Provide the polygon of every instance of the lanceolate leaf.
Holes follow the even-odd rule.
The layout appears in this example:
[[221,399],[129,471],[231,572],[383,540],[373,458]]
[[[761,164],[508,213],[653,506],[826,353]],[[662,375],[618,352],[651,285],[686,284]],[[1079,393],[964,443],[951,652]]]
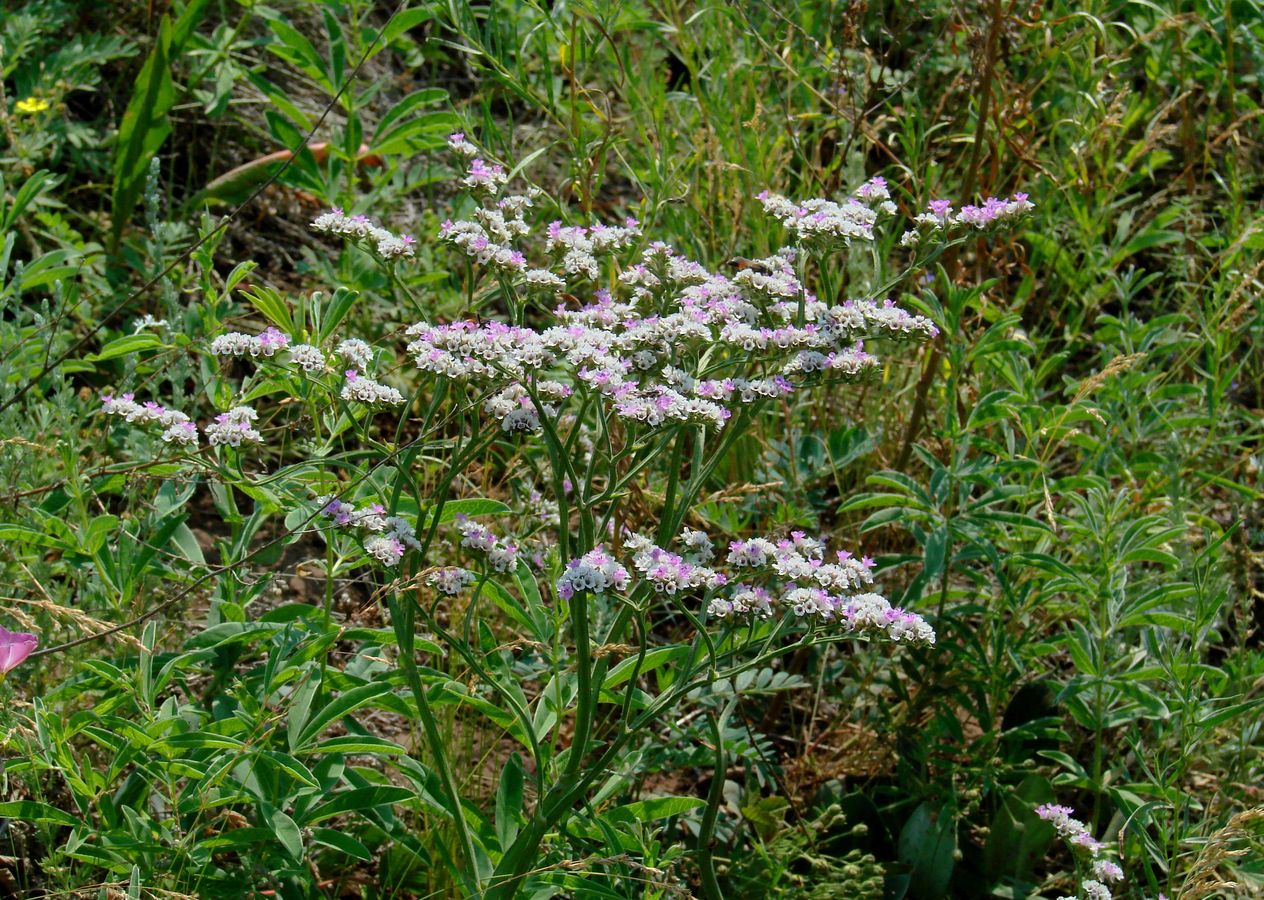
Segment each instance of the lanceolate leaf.
[[163,16],[155,43],[135,82],[135,88],[119,128],[113,164],[112,215],[112,246],[116,251],[122,232],[142,192],[150,161],[157,153],[172,131],[167,115],[177,99],[171,65],[209,4],[209,0],[192,0],[174,23],[168,16]]

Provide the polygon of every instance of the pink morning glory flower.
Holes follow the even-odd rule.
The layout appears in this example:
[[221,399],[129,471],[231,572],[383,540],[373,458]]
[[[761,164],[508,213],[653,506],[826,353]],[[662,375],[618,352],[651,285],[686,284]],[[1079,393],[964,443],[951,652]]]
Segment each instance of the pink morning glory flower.
[[22,632],[11,632],[0,625],[0,678],[26,660],[38,645],[38,639],[35,634]]

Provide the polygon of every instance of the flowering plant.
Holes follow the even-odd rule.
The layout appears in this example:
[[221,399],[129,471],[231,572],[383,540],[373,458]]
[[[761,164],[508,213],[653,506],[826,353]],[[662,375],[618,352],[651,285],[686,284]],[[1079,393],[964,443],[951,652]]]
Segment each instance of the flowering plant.
[[1074,810],[1069,807],[1047,803],[1036,807],[1035,812],[1039,818],[1050,823],[1059,837],[1066,841],[1076,855],[1077,865],[1084,875],[1081,881],[1080,896],[1087,900],[1111,900],[1112,894],[1109,884],[1123,881],[1124,873],[1120,866],[1106,855],[1106,846],[1094,838],[1086,825],[1074,817]]
[[[136,425],[153,424],[218,478],[258,501],[287,510],[288,540],[315,539],[325,546],[325,579],[367,578],[389,610],[398,656],[456,839],[466,891],[490,898],[512,897],[531,877],[546,838],[578,816],[611,776],[625,778],[662,718],[683,703],[696,703],[718,730],[738,701],[714,689],[807,646],[863,640],[931,645],[935,629],[919,613],[892,606],[876,589],[875,562],[805,532],[737,537],[718,549],[696,507],[720,464],[764,413],[815,391],[869,379],[880,367],[870,342],[920,342],[938,335],[936,325],[874,292],[844,300],[830,277],[836,254],[870,245],[900,218],[886,182],[875,177],[842,201],[760,196],[765,210],[783,226],[793,243],[731,275],[718,274],[650,236],[634,217],[615,225],[534,221],[541,192],[512,193],[505,167],[488,161],[463,134],[449,139],[474,205],[468,218],[444,221],[438,235],[462,260],[466,315],[450,322],[427,318],[376,344],[335,334],[356,298],[345,292],[301,303],[296,314],[259,290],[251,297],[272,323],[257,334],[232,332],[216,335],[208,350],[222,362],[216,396],[224,409],[199,431],[190,416],[128,395],[104,397],[103,410]],[[416,660],[418,623],[467,666],[482,694],[466,701],[521,745],[535,798],[499,802],[495,830],[473,826],[434,711],[451,681]],[[1031,205],[1020,195],[953,213],[947,201],[933,201],[902,242],[914,249],[895,285],[954,240],[1019,216]],[[379,261],[394,280],[416,260],[416,240],[336,208],[315,218],[314,231],[354,243]],[[704,890],[718,893],[708,851],[721,798],[714,790],[698,827],[697,852]],[[304,458],[262,474],[276,443],[299,434]],[[511,650],[497,644],[485,608],[490,601],[520,633]],[[502,472],[495,498],[471,496],[472,472]],[[726,746],[715,741],[715,767],[724,770]],[[478,519],[505,516],[502,528]]]
[[34,633],[20,632],[12,632],[0,625],[0,679],[26,660],[38,645],[38,638]]

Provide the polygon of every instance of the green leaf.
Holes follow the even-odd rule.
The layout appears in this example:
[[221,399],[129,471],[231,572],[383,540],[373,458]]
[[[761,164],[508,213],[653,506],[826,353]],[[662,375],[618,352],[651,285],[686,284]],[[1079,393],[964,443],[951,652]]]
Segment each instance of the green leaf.
[[17,545],[27,544],[35,546],[73,551],[77,549],[56,537],[38,530],[18,525],[5,525],[0,527],[0,540]]
[[203,851],[231,849],[239,849],[272,840],[276,837],[275,832],[269,828],[259,827],[248,827],[246,828],[235,828],[211,838],[199,839],[197,847]]
[[[445,524],[455,520],[460,515],[474,517],[482,515],[502,515],[511,512],[510,508],[502,502],[488,499],[475,498],[450,501],[445,503],[439,516],[439,524]],[[427,527],[433,518],[433,509],[427,516]]]
[[502,849],[508,849],[516,837],[519,829],[523,799],[524,772],[520,756],[515,752],[510,755],[503,767],[496,795],[495,816],[495,830]]
[[[689,652],[689,648],[682,646],[669,646],[654,649],[647,652],[643,661],[640,661],[639,674],[644,675]],[[637,668],[638,657],[634,655],[620,661],[607,675],[602,685],[603,689],[610,689],[628,680]]]
[[378,46],[374,48],[374,55],[384,49],[407,31],[433,18],[433,9],[427,6],[402,10],[392,18],[382,33]]
[[405,747],[385,739],[366,735],[348,735],[331,738],[300,751],[303,755],[336,753],[345,754],[368,754],[401,755],[408,753]]
[[295,330],[288,306],[282,297],[275,291],[270,288],[262,286],[257,286],[249,290],[244,289],[239,292],[249,300],[251,304],[271,322],[288,335],[293,335]]
[[1212,728],[1259,707],[1264,701],[1264,696],[1217,710],[1213,710],[1203,714],[1198,720],[1198,724],[1206,728]]
[[928,583],[937,581],[944,571],[948,537],[947,526],[939,526],[932,530],[927,537],[924,549],[923,573]]
[[151,333],[141,333],[117,338],[105,344],[99,352],[85,357],[86,362],[98,362],[112,359],[145,350],[161,348],[164,344],[159,337]]
[[336,94],[340,86],[334,85],[325,70],[325,58],[301,32],[277,16],[269,16],[267,20],[269,27],[280,42],[269,42],[267,49],[293,65],[309,77],[329,95]]
[[482,591],[508,616],[531,633],[534,639],[543,643],[547,640],[547,636],[540,635],[537,623],[531,619],[527,611],[517,599],[496,582],[489,580],[483,583]]
[[42,824],[62,825],[73,828],[84,824],[83,819],[45,803],[28,801],[12,801],[0,803],[0,817]]
[[339,286],[326,306],[322,306],[320,324],[317,343],[322,343],[329,339],[337,328],[345,318],[360,295],[356,292]]
[[1119,565],[1125,565],[1138,562],[1153,562],[1169,568],[1175,567],[1180,564],[1178,558],[1172,554],[1153,547],[1140,547],[1132,550],[1119,559]]
[[[46,186],[51,190],[55,183],[51,182],[50,171],[41,169],[34,172],[27,179],[17,190],[6,208],[0,201],[0,232],[10,231],[16,223],[18,218],[35,199],[44,191]],[[0,268],[0,274],[4,269]]]
[[350,857],[363,861],[368,861],[373,858],[371,851],[361,842],[334,829],[322,828],[315,828],[311,833],[313,843],[318,844],[332,848]]
[[317,780],[311,771],[297,759],[281,752],[270,750],[263,750],[258,753],[259,758],[265,760],[272,765],[288,774],[297,781],[311,787],[319,787]]
[[154,45],[139,74],[118,131],[115,147],[111,204],[112,248],[117,249],[122,232],[141,194],[150,164],[171,132],[168,114],[176,99],[175,85],[171,75],[171,62],[178,57],[191,32],[209,4],[209,0],[191,0],[173,26],[170,16],[163,16]]
[[269,636],[281,630],[281,625],[239,622],[225,622],[206,629],[190,638],[185,644],[185,649],[198,649],[219,647],[227,644],[246,642],[261,636]]
[[200,731],[182,734],[172,735],[162,739],[158,743],[178,750],[201,749],[243,749],[245,745],[242,741],[229,736]]
[[955,863],[956,837],[955,821],[947,811],[941,811],[936,817],[927,803],[922,803],[914,811],[902,830],[898,842],[899,859],[910,868],[909,897],[913,900],[937,900],[945,896]]
[[612,823],[631,823],[651,821],[681,814],[698,808],[705,807],[706,803],[703,799],[694,797],[659,797],[630,803],[614,808],[602,813],[601,818]]
[[411,799],[415,796],[414,792],[406,788],[390,786],[374,786],[376,787],[359,788],[337,794],[328,802],[314,809],[303,817],[303,826],[309,826],[344,813],[361,811],[377,807],[401,802]]
[[301,749],[313,740],[325,727],[391,691],[391,685],[383,682],[370,682],[347,691],[341,694],[312,717],[303,730],[297,742],[292,749]]
[[741,807],[742,816],[754,827],[762,840],[770,842],[785,825],[785,814],[789,807],[789,801],[783,797],[761,797]]
[[1033,883],[1035,870],[1047,853],[1055,837],[1054,828],[1035,814],[1034,807],[1045,802],[1051,802],[1055,799],[1053,789],[1047,779],[1041,776],[1028,776],[1012,793],[1007,794],[992,820],[983,854],[984,868],[992,885],[1007,879],[1025,883]]
[[375,136],[383,135],[409,115],[421,107],[440,102],[447,98],[447,92],[440,88],[426,88],[414,92],[405,97],[393,106],[380,120],[374,132]]
[[298,826],[290,816],[279,810],[271,810],[266,817],[266,821],[273,830],[278,840],[294,861],[301,861],[303,854],[303,845],[301,832]]

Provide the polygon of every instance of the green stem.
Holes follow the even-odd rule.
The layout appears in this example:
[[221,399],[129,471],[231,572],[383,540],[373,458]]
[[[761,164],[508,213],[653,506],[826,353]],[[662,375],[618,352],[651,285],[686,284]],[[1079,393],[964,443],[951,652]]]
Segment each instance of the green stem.
[[723,895],[715,874],[713,853],[711,848],[719,809],[722,803],[726,769],[722,732],[723,726],[736,702],[735,698],[729,702],[722,714],[718,716],[713,713],[709,716],[715,753],[715,764],[706,807],[697,838],[697,850],[701,884],[705,896],[710,900],[723,900]]
[[387,600],[405,674],[414,698],[419,717],[456,827],[465,868],[463,886],[468,896],[481,896],[474,844],[464,815],[460,792],[444,749],[444,742],[417,667],[414,652],[414,630],[415,612],[412,602],[401,603],[393,593]]

